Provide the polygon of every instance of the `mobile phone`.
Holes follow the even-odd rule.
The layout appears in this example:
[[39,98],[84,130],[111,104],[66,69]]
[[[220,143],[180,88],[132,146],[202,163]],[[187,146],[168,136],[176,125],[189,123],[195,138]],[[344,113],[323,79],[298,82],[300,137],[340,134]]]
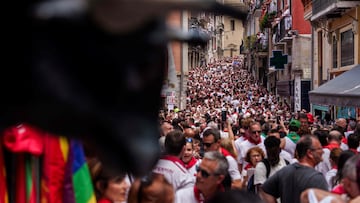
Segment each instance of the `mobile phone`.
[[280,116],[277,116],[276,119],[278,124],[279,124],[281,119]]
[[222,121],[226,121],[227,116],[227,112],[226,111],[222,111],[221,116]]

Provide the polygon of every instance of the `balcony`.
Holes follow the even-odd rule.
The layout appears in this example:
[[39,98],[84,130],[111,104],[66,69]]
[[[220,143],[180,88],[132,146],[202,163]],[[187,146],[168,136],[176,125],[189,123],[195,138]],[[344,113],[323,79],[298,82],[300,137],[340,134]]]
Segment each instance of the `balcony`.
[[242,2],[244,1],[236,0],[223,0],[224,5],[230,6],[234,8],[239,10],[240,11],[247,12],[249,8],[248,7],[245,3]]
[[267,56],[268,48],[268,40],[264,34],[260,39],[258,35],[250,35],[252,36],[247,36],[244,40],[244,47],[243,54],[248,53],[258,53],[258,55],[262,55]]
[[260,30],[263,30],[265,28],[271,28],[276,16],[276,12],[273,12],[269,13],[265,13],[264,16],[260,17],[260,23],[259,21]]
[[326,18],[328,19],[341,17],[342,14],[347,10],[355,7],[358,5],[360,5],[360,1],[352,1],[346,0],[348,1],[338,0],[313,0],[311,21],[318,20],[316,19]]
[[274,43],[283,42],[291,41],[293,35],[297,35],[297,32],[293,30],[286,29],[286,27],[291,28],[291,25],[286,26],[286,18],[284,18],[280,20],[280,26],[277,27],[274,34],[276,35]]
[[244,4],[239,0],[224,0],[223,3],[224,1],[224,5],[228,5],[234,7],[240,7]]

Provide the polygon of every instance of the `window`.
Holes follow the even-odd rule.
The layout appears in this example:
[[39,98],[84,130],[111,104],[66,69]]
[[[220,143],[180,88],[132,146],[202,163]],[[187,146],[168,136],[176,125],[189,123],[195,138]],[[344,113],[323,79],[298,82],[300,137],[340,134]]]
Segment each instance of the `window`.
[[346,66],[354,64],[354,35],[351,29],[341,33],[341,59],[340,57],[341,62],[341,66]]
[[231,31],[235,31],[235,20],[230,20]]
[[333,36],[332,39],[332,56],[333,64],[333,68],[337,68],[338,66],[338,62],[337,57],[338,53],[337,44],[337,40],[336,36]]

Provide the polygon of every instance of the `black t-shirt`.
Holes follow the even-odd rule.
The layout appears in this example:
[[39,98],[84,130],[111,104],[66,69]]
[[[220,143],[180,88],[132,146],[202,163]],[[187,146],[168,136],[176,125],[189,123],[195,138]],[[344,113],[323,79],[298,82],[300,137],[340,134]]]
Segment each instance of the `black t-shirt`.
[[303,191],[309,188],[317,188],[325,190],[328,190],[328,186],[323,174],[310,167],[304,166],[298,163],[294,163],[283,168],[272,176],[263,184],[262,189],[267,193],[271,195],[276,198],[281,198],[281,203],[300,203],[300,196]]

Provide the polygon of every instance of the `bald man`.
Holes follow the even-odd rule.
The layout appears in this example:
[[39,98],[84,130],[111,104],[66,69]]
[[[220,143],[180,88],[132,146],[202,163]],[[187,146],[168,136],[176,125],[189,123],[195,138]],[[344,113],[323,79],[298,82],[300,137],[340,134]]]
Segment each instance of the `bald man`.
[[335,124],[345,130],[347,126],[347,122],[345,118],[340,118],[338,119],[337,119]]

